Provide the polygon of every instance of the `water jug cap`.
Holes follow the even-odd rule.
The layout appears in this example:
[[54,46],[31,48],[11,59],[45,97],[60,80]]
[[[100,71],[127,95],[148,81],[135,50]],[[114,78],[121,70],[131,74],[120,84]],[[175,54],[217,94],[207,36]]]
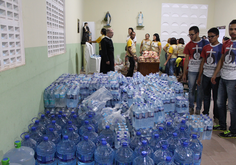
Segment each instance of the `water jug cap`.
[[20,148],[21,146],[21,141],[15,141],[14,146],[15,144],[15,148]]
[[45,115],[43,114],[42,113],[41,118],[45,118]]
[[68,121],[68,124],[72,124],[72,121]]
[[32,127],[31,130],[34,131],[36,130],[36,127]]
[[193,139],[197,139],[197,135],[195,134],[193,134],[192,137]]
[[177,137],[177,133],[173,133],[173,136],[176,137]]
[[52,124],[55,124],[57,122],[54,120],[52,120]]
[[107,142],[106,141],[102,141],[102,145],[107,145]]
[[77,115],[75,114],[74,113],[73,118],[77,118]]
[[10,161],[10,159],[8,158],[3,158],[1,162],[2,164],[3,165],[9,165]]
[[85,124],[88,125],[89,123],[89,121],[87,120],[85,120]]
[[167,156],[166,159],[167,162],[170,162],[171,161],[171,157],[169,156]]
[[136,135],[139,136],[141,135],[141,132],[137,131],[139,132],[136,132]]
[[35,123],[38,124],[39,122],[39,120],[35,120]]
[[184,120],[182,120],[181,123],[184,124],[187,122]]
[[68,136],[66,135],[65,134],[63,138],[65,139],[63,140],[68,140]]
[[87,141],[88,140],[88,136],[84,136],[84,140]]
[[61,118],[63,116],[59,115],[58,114],[58,118]]
[[155,133],[154,138],[158,139],[156,138],[159,138],[159,134],[156,134]]
[[123,142],[122,145],[123,146],[127,146],[128,145],[127,142]]
[[46,135],[44,138],[44,141],[48,141],[48,137]]
[[147,156],[147,152],[146,151],[142,151],[142,156],[146,157]]
[[142,142],[143,145],[146,145],[147,143],[146,139],[145,141],[144,139]]
[[163,127],[159,127],[159,131],[162,131],[163,129]]
[[188,146],[188,142],[183,142],[183,146],[186,147]]
[[167,145],[162,145],[162,149],[166,150],[167,149]]
[[62,111],[59,111],[59,114],[62,114]]
[[73,131],[73,128],[71,127],[70,126],[69,131]]
[[180,129],[182,132],[185,128],[184,127],[180,127]]
[[30,136],[29,135],[25,135],[25,139],[29,139]]
[[53,128],[49,128],[49,131],[52,132],[55,130]]
[[93,129],[91,127],[87,127],[88,131],[91,131]]
[[110,129],[110,126],[108,125],[107,124],[106,129]]

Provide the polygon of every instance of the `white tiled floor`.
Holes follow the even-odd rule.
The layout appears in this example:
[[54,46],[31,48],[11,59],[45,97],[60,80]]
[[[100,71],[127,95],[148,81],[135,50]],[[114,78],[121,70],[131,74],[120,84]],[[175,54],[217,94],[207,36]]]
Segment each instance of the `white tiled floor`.
[[[212,139],[210,140],[206,140],[202,141],[203,144],[203,148],[202,161],[201,165],[236,165],[236,139],[224,139],[219,137],[218,134],[221,132],[219,131],[214,131],[212,135]],[[227,115],[227,125],[230,126],[230,115],[228,110]],[[210,117],[212,118],[213,114],[212,116],[212,107],[210,110]]]

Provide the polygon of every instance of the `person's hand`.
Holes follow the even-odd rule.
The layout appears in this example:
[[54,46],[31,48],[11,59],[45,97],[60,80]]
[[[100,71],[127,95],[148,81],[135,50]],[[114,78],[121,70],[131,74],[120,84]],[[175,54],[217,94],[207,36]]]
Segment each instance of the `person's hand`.
[[109,65],[110,65],[110,61],[107,61],[106,64]]
[[211,79],[212,84],[216,84],[216,80],[215,82],[216,76],[213,75]]
[[182,78],[183,82],[186,82],[186,75],[184,73]]
[[166,66],[167,62],[166,63],[165,61],[164,66]]
[[199,77],[196,82],[196,83],[199,87],[201,84],[201,77]]
[[140,49],[140,55],[142,55],[142,51]]

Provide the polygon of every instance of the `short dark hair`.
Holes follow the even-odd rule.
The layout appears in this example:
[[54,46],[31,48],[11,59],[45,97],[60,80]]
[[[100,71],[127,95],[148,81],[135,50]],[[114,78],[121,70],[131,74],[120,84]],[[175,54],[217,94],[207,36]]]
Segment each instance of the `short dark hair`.
[[132,33],[136,33],[133,31],[130,33],[130,37],[132,34]]
[[102,28],[101,31],[103,35],[106,35],[106,29],[104,28]]
[[219,32],[218,28],[212,28],[208,30],[208,33],[214,33],[215,35],[219,35]]
[[155,33],[154,36],[156,36],[156,41],[159,41],[160,43],[160,38],[158,33]]
[[223,39],[225,41],[229,40],[231,38],[224,36]]
[[85,22],[84,25],[88,24],[89,23]]
[[177,44],[177,40],[174,36],[172,39],[171,37],[170,44],[170,45]]
[[197,26],[193,26],[189,28],[189,32],[190,31],[194,30],[195,33],[199,33],[199,28]]
[[135,32],[134,31],[132,27],[128,28],[133,31],[131,32]]
[[179,44],[185,44],[185,43],[183,38],[179,38]]
[[229,24],[229,26],[233,24],[236,24],[236,19],[234,20],[232,20]]

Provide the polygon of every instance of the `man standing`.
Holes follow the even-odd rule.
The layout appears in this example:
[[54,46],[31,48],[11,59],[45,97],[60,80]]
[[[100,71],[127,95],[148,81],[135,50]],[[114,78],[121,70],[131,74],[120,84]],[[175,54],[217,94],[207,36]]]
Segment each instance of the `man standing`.
[[209,112],[211,100],[211,89],[213,92],[213,100],[214,104],[213,113],[214,121],[218,126],[219,122],[219,117],[217,103],[217,96],[220,78],[220,74],[218,72],[217,76],[216,80],[215,78],[216,84],[211,83],[211,79],[213,75],[217,65],[221,57],[222,44],[218,42],[219,34],[219,30],[216,28],[211,28],[208,32],[208,38],[210,42],[210,44],[206,45],[203,49],[201,54],[202,60],[197,81],[197,84],[200,85],[202,79],[202,86],[204,93],[204,99],[203,97],[204,103],[204,111],[201,113],[209,115]]
[[137,59],[136,54],[136,48],[134,40],[136,34],[134,33],[136,32],[131,32],[130,38],[127,43],[127,52],[130,64],[129,69],[127,75],[127,77],[132,77],[133,75],[135,64],[135,60]]
[[103,38],[101,42],[101,68],[100,72],[104,73],[105,74],[110,71],[114,71],[115,70],[114,67],[114,50],[113,43],[111,39],[112,38],[114,33],[112,29],[110,28],[109,27],[106,31],[106,37]]
[[[195,97],[196,81],[198,77],[199,69],[201,61],[201,52],[204,46],[208,44],[209,44],[209,42],[199,37],[199,28],[196,26],[194,26],[189,29],[189,36],[191,41],[185,46],[184,53],[186,56],[184,64],[183,81],[186,82],[187,66],[188,68],[188,76],[189,96],[189,111],[191,115],[194,113],[194,101]],[[195,114],[199,115],[200,113],[201,108],[202,104],[202,98],[203,94],[202,87],[200,84],[198,87],[197,85],[197,105]]]
[[229,27],[229,34],[231,38],[224,43],[222,49],[222,55],[220,60],[218,63],[216,70],[213,75],[211,81],[214,84],[216,84],[216,79],[217,75],[221,70],[221,79],[219,83],[218,95],[217,102],[219,113],[219,124],[218,126],[214,126],[213,130],[220,130],[224,131],[227,130],[226,119],[227,114],[226,105],[227,95],[228,97],[228,108],[230,112],[230,119],[231,121],[230,126],[228,131],[219,134],[220,137],[227,138],[236,138],[236,100],[235,102],[236,96],[236,57],[235,59],[236,51],[236,20],[234,20],[230,22]]
[[89,41],[89,38],[90,30],[88,26],[88,24],[86,21],[84,24],[83,30],[83,34],[81,44],[84,44]]

